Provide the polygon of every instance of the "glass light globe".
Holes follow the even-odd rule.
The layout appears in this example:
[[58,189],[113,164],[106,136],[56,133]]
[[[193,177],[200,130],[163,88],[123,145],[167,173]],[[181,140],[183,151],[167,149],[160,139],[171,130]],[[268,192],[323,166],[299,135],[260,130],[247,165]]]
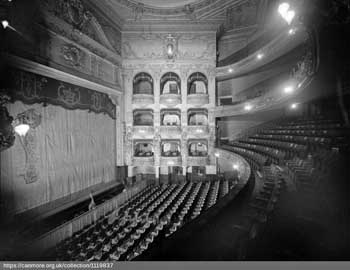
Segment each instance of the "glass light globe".
[[29,125],[25,124],[21,124],[19,125],[18,125],[14,127],[14,131],[20,136],[25,136],[28,131],[29,131],[30,127]]

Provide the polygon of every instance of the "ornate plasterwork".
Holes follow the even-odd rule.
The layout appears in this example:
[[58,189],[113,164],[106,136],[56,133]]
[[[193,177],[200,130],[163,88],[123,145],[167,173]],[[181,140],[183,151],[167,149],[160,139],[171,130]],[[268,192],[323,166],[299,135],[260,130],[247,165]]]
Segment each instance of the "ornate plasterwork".
[[7,95],[2,93],[1,89],[0,92],[0,143],[0,151],[6,150],[7,149],[13,145],[15,140],[15,135],[13,127],[11,124],[13,120],[13,118],[9,113],[6,107],[5,108],[5,104],[9,103],[10,99],[11,98]]
[[114,50],[105,34],[104,34],[101,26],[94,16],[90,11],[86,9],[81,0],[47,0],[42,3],[43,7],[50,13],[59,18],[62,19],[67,23],[72,26],[74,30],[81,32],[98,42],[99,42],[110,49]]
[[[40,3],[43,9],[46,13],[45,22],[43,26],[73,41],[78,43],[88,49],[92,52],[104,58],[107,58],[114,63],[118,63],[122,62],[114,56],[120,55],[121,34],[117,35],[115,31],[111,34],[106,34],[103,28],[93,14],[85,8],[80,0],[60,0],[56,1],[52,0],[41,1]],[[119,37],[119,41],[115,39]],[[112,36],[112,41],[109,40]]]
[[[169,35],[161,33],[153,34],[147,33],[149,34],[130,34],[124,35],[122,46],[122,54],[125,59],[134,59],[162,60],[167,59],[166,50],[166,42]],[[199,34],[178,33],[171,36],[175,39],[174,47],[176,54],[174,59],[179,60],[208,60],[215,61],[216,53],[216,48],[215,33]]]
[[77,68],[81,67],[82,58],[85,55],[81,49],[71,44],[66,44],[61,47],[61,52],[64,60],[70,65]]
[[172,15],[181,15],[190,13],[190,14],[194,12],[194,10],[195,10],[207,7],[212,4],[218,1],[219,0],[207,0],[201,1],[197,3],[189,4],[178,7],[166,8],[159,8],[132,1],[128,0],[114,0],[117,2],[133,10],[139,9],[139,13],[142,6],[142,14],[144,13],[156,15],[161,15],[165,16]]
[[257,23],[257,17],[259,5],[261,1],[257,0],[249,0],[239,5],[228,8],[226,12],[226,20],[224,25],[226,30],[240,28],[249,26],[253,25]]

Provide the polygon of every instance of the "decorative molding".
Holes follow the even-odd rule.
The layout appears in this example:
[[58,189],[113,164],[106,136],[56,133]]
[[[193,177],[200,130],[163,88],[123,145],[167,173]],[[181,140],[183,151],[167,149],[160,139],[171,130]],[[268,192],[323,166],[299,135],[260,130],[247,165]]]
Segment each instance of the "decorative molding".
[[150,104],[154,104],[154,95],[140,94],[133,94],[132,96],[132,100],[133,104],[140,104],[145,105]]
[[12,66],[19,69],[37,74],[62,81],[73,84],[83,87],[93,89],[100,92],[108,94],[121,95],[122,93],[120,89],[110,87],[90,81],[68,73],[31,61],[17,56],[11,55],[4,55],[5,60]]
[[5,89],[11,97],[12,101],[20,100],[26,104],[40,103],[47,104],[51,104],[61,106],[67,109],[84,109],[98,113],[107,113],[110,117],[115,118],[115,107],[107,94],[98,92],[93,90],[62,82],[51,78],[45,77],[29,72],[16,69],[10,69],[8,75],[10,76],[9,81]]
[[110,50],[114,51],[115,49],[111,44],[98,21],[92,13],[86,9],[81,0],[47,0],[42,3],[42,7],[54,16],[63,20],[67,23],[72,26],[75,32],[79,32],[84,34],[89,37],[98,42]]
[[181,104],[181,95],[179,94],[164,94],[160,95],[160,104],[161,104],[168,106],[175,106],[179,104]]
[[84,56],[84,54],[82,50],[72,44],[66,44],[61,47],[61,52],[64,60],[70,65],[76,68],[80,68],[81,66],[81,61]]
[[[181,33],[171,34],[172,45],[174,50],[174,58],[169,60],[176,60],[176,61],[185,59],[187,60],[212,60],[215,64],[216,50],[216,43],[215,39],[216,37],[214,33],[206,32],[208,33]],[[161,33],[151,34],[144,34],[128,33],[123,35],[122,54],[125,59],[137,59],[160,60],[168,59],[166,48],[167,49],[170,34]]]
[[190,104],[197,105],[201,105],[208,104],[209,102],[209,95],[207,94],[189,94],[191,95],[187,95],[187,103]]
[[[298,31],[291,40],[290,36],[286,33],[282,32],[274,39],[265,46],[258,51],[265,53],[264,54],[264,58],[260,61],[256,61],[256,53],[254,53],[245,58],[240,61],[233,64],[216,68],[216,79],[221,81],[237,77],[243,74],[248,71],[256,69],[276,59],[282,55],[295,48],[306,41],[308,37],[306,31],[301,25]],[[228,72],[231,68],[234,72]]]

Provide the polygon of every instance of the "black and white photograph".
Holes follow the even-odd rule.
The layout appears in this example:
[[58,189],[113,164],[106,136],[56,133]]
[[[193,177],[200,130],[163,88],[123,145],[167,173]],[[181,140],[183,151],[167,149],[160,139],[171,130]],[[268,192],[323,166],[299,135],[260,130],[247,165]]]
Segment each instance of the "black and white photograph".
[[224,261],[228,270],[251,265],[255,268],[281,269],[289,263],[311,263],[331,263],[348,262],[350,258],[350,0],[0,0],[0,269],[123,269],[123,265],[129,269],[222,269]]

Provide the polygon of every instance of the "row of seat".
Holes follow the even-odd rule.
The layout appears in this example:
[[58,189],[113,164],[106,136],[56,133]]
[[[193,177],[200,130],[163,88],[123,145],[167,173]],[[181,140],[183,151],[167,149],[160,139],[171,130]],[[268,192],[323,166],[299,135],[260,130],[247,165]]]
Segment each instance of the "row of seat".
[[307,147],[304,145],[296,143],[274,140],[269,140],[254,138],[246,138],[248,139],[239,140],[239,142],[245,143],[247,144],[260,145],[260,146],[272,148],[277,150],[281,150],[286,153],[285,159],[289,159],[295,155],[299,155],[304,153],[307,151]]
[[280,149],[277,149],[270,147],[255,144],[247,143],[246,143],[238,141],[239,142],[231,142],[230,145],[241,148],[253,151],[253,152],[258,153],[264,156],[265,156],[269,163],[280,164],[282,160],[286,157],[286,152]]
[[250,166],[253,170],[258,170],[264,166],[267,162],[268,158],[265,156],[256,152],[246,149],[238,147],[236,147],[231,144],[227,143],[227,145],[222,145],[222,148],[226,150],[231,151],[236,154],[240,155],[246,159]]
[[312,118],[298,118],[291,120],[289,120],[285,121],[285,125],[314,125],[331,124],[338,124],[339,122],[339,120],[335,119],[329,119],[321,118],[317,119],[314,117]]
[[316,121],[303,119],[299,122],[295,120],[282,122],[276,124],[265,128],[250,136],[236,141],[225,143],[233,148],[230,149],[238,154],[243,155],[255,170],[265,165],[274,164],[278,164],[283,165],[285,160],[290,160],[296,157],[305,158],[309,152],[314,152],[324,148],[329,149],[335,146],[337,147],[346,145],[347,135],[350,131],[342,126],[338,121],[322,119]]
[[[235,225],[233,226],[234,230],[241,234],[241,238],[239,238],[241,248],[246,246],[242,243],[246,243],[256,238],[259,233],[264,229],[269,218],[273,212],[279,199],[281,192],[285,185],[283,177],[278,172],[278,171],[274,165],[270,166],[263,167],[263,175],[262,184],[254,197],[245,208],[241,217]],[[238,251],[238,259],[244,259],[245,254],[245,250]]]
[[145,250],[149,248],[155,240],[161,233],[168,236],[174,232],[188,221],[198,216],[203,210],[204,205],[211,206],[217,201],[219,192],[224,196],[228,193],[228,189],[223,190],[221,187],[229,187],[228,183],[223,184],[222,181],[211,181],[213,182],[185,183],[177,185],[168,185],[164,187],[158,186],[150,186],[130,200],[118,210],[120,214],[114,219],[111,219],[111,215],[117,214],[114,212],[101,218],[95,223],[74,234],[71,238],[58,245],[55,252],[55,258],[59,260],[81,261],[92,260],[130,260],[138,256]]

